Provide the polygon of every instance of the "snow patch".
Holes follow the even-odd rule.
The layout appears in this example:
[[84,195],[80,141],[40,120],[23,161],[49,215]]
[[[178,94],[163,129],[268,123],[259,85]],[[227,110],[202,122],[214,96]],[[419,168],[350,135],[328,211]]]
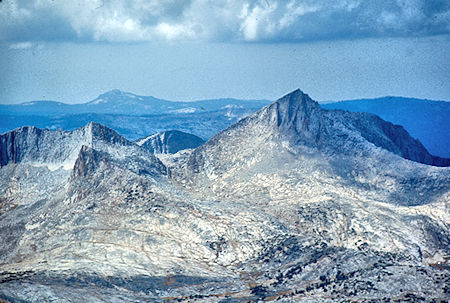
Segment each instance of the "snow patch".
[[76,160],[76,158],[74,159],[67,159],[66,161],[58,163],[46,162],[34,162],[30,163],[31,166],[36,167],[45,167],[51,171],[56,171],[60,169],[62,169],[68,171],[72,170],[75,164]]
[[36,104],[36,102],[32,101],[33,102],[28,102],[20,104],[23,106],[31,106]]
[[227,105],[226,105],[220,108],[223,109],[242,109],[245,107],[241,105],[229,104]]
[[151,139],[155,137],[158,134],[153,134],[138,141],[135,143],[139,146],[141,146]]

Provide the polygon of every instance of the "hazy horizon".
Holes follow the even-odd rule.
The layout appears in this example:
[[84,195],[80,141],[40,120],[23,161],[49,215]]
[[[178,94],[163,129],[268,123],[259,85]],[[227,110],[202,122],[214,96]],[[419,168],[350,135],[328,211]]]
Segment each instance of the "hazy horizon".
[[[229,99],[248,101],[264,101],[262,100],[273,102],[287,94],[293,91],[287,92],[279,97],[275,99],[259,98],[260,99],[252,98],[238,98],[225,96],[225,97],[210,98],[206,98],[189,100],[176,100],[164,99],[157,96],[151,95],[146,95],[136,94],[130,91],[121,90],[114,88],[107,91],[99,92],[97,96],[92,99],[83,101],[70,103],[63,100],[45,99],[32,99],[19,102],[15,103],[0,103],[0,104],[5,105],[19,105],[34,102],[52,102],[63,103],[69,105],[77,105],[89,103],[99,97],[103,94],[108,93],[115,90],[118,90],[124,93],[128,93],[143,97],[150,97],[166,101],[173,102],[194,102],[214,100]],[[358,100],[372,100],[386,98],[398,98],[411,99],[424,100],[438,102],[450,102],[450,100],[438,99],[422,98],[388,95],[378,96],[367,98],[365,97],[348,99],[328,100],[314,100],[323,105],[324,104],[338,102],[342,102]]]
[[55,43],[48,42],[23,49],[14,49],[4,46],[2,65],[5,71],[0,77],[1,96],[0,103],[18,103],[37,100],[52,100],[68,103],[83,103],[94,99],[100,94],[113,89],[118,89],[140,95],[153,96],[161,99],[186,101],[223,98],[274,100],[298,87],[318,101],[370,98],[392,95],[437,100],[450,100],[450,87],[444,82],[450,71],[450,56],[447,47],[448,41],[446,36],[424,38],[403,38],[348,40],[286,44],[263,44],[199,43],[185,42],[177,44],[165,43],[145,43],[123,44],[107,43],[93,44]]
[[4,25],[0,30],[0,67],[0,104],[11,104],[44,99],[70,103],[82,103],[95,99],[99,94],[114,89],[170,100],[193,100],[223,98],[274,100],[299,87],[315,100],[322,101],[397,96],[436,100],[450,100],[450,87],[447,80],[450,73],[450,5],[441,0],[408,2],[388,1],[377,3],[366,1],[318,1],[314,3],[305,0],[279,1],[219,1],[209,4],[196,0],[178,2],[142,1],[125,2],[79,1],[64,2],[11,0],[0,2],[0,20]]

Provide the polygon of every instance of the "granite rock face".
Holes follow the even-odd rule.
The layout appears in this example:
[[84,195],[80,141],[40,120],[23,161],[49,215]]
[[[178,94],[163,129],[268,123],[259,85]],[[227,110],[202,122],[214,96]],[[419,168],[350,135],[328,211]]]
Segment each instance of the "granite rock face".
[[[214,302],[233,301],[332,302],[446,301],[449,296],[449,234],[450,168],[429,165],[431,157],[422,146],[403,130],[372,115],[323,110],[305,94],[297,90],[227,129],[195,149],[183,150],[175,154],[156,155],[145,148],[122,138],[113,131],[99,125],[90,124],[73,132],[21,129],[2,135],[2,165],[0,175],[0,298],[12,302],[34,302],[51,301],[72,302],[201,301]],[[6,150],[8,142],[16,147]]]

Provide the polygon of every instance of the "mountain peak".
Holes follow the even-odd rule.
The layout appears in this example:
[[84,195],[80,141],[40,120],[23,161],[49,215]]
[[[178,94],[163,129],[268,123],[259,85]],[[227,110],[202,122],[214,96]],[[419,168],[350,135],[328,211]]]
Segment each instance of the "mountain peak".
[[[314,151],[318,154],[333,156],[339,155],[351,159],[369,157],[382,153],[380,148],[409,160],[425,164],[439,166],[450,166],[450,160],[431,156],[420,142],[413,138],[401,127],[385,121],[375,115],[323,109],[306,94],[300,90],[296,90],[278,99],[273,103],[225,130],[217,135],[197,149],[190,157],[188,162],[194,171],[198,171],[202,165],[216,161],[209,159],[214,150],[218,150],[226,156],[222,158],[220,166],[230,168],[234,167],[236,161],[249,161],[246,157],[239,160],[233,155],[250,153],[248,149],[232,146],[241,145],[253,141],[251,153],[260,156],[269,153],[267,149],[276,146],[289,146],[288,151],[301,152],[305,150]],[[389,155],[384,153],[385,159],[393,159]],[[232,156],[233,162],[226,158]]]
[[100,95],[101,96],[109,96],[114,95],[112,96],[122,95],[125,93],[118,89],[113,89],[111,90],[106,92]]
[[121,90],[117,89],[113,89],[102,94],[92,101],[88,102],[88,104],[93,105],[95,105],[109,103],[114,102],[112,103],[121,102],[131,99],[135,99],[137,96],[131,93],[121,91]]
[[310,98],[308,94],[305,93],[299,89],[297,89],[293,91],[278,99],[274,104],[277,104],[285,109],[287,105],[289,109],[297,109],[316,108],[320,108],[319,104],[315,101]]
[[265,110],[266,114],[268,114],[270,123],[277,127],[283,133],[289,133],[294,132],[303,138],[310,139],[317,137],[321,127],[321,108],[317,102],[312,100],[308,95],[298,89],[282,97],[270,105]]

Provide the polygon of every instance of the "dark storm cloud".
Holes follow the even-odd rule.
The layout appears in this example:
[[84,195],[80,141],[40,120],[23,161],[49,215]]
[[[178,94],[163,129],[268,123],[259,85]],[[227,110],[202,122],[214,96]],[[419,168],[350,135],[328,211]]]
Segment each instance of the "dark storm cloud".
[[363,0],[341,0],[337,1],[325,0],[292,0],[288,1],[270,0],[227,1],[223,0],[167,0],[163,1],[151,0],[126,1],[122,0],[73,1],[51,0],[5,0],[0,3],[0,40],[16,43],[53,40],[126,42],[164,40],[186,40],[238,42],[243,41],[268,42],[290,42],[367,37],[422,36],[450,33],[450,2],[445,0],[387,0],[383,1]]

